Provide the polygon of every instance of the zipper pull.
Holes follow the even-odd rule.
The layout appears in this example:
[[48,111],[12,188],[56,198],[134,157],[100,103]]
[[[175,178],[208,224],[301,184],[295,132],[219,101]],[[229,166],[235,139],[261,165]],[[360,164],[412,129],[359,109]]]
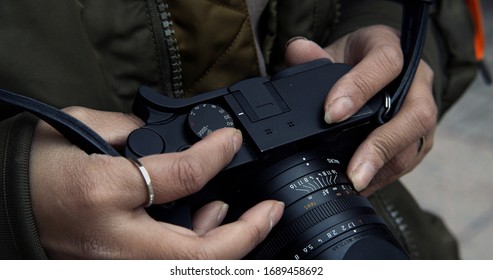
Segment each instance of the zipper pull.
[[478,66],[478,69],[484,80],[486,84],[491,85],[492,83],[492,78],[487,64],[485,60],[485,52],[486,38],[484,30],[482,13],[480,0],[466,0],[468,6],[472,17],[475,29],[474,40],[475,54]]

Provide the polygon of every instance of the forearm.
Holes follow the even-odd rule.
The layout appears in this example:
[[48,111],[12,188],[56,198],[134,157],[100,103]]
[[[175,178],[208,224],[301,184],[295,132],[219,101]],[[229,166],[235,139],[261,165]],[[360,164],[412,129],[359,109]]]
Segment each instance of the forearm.
[[41,245],[38,235],[32,210],[29,183],[29,158],[32,135],[37,122],[37,119],[31,115],[24,113],[0,122],[0,194],[1,198],[0,209],[0,259],[45,259],[46,255]]

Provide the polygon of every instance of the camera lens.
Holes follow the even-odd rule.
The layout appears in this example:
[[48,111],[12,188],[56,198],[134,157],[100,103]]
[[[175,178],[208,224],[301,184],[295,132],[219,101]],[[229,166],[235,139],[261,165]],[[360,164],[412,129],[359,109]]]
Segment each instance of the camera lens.
[[258,246],[248,257],[256,259],[408,259],[407,255],[395,238],[382,218],[378,216],[368,199],[358,194],[352,186],[346,175],[344,166],[326,151],[322,150],[304,152],[277,162],[261,172],[249,186],[255,186],[254,190],[249,188],[249,193],[251,200],[275,199],[285,202],[285,209],[283,217],[263,243]]

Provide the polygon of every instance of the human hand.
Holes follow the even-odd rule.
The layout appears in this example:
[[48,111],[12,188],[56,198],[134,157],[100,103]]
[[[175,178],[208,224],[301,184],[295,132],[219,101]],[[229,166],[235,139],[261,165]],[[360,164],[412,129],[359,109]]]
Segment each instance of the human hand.
[[[47,124],[41,121],[36,129],[31,151],[30,174],[32,205],[39,234],[44,247],[51,258],[114,259],[238,259],[244,256],[266,237],[273,225],[277,223],[283,213],[283,204],[275,201],[264,201],[248,210],[235,222],[219,226],[227,212],[227,205],[218,201],[209,203],[196,213],[193,220],[194,230],[156,221],[147,214],[143,207],[148,196],[144,180],[135,165],[123,157],[113,157],[96,154],[88,155],[68,141]],[[242,143],[241,133],[234,129],[222,129],[213,133],[184,152],[148,156],[139,159],[150,174],[155,195],[154,203],[160,204],[173,201],[196,192],[200,189],[232,159]],[[72,107],[65,110],[92,128],[113,146],[123,146],[129,133],[143,124],[136,116],[98,111],[77,107]]]
[[[433,71],[425,62],[421,61],[411,87],[401,109],[396,116],[387,123],[375,129],[357,149],[349,163],[347,171],[350,179],[358,191],[367,196],[410,171],[420,162],[432,147],[434,131],[437,123],[437,108],[432,95]],[[320,58],[328,58],[334,62],[351,64],[355,67],[340,79],[331,89],[325,101],[325,121],[330,124],[344,121],[355,113],[372,97],[399,75],[403,66],[403,58],[398,31],[386,26],[377,25],[360,29],[343,37],[326,48],[322,48],[310,40],[293,40],[287,45],[285,58],[288,65],[294,65]]]

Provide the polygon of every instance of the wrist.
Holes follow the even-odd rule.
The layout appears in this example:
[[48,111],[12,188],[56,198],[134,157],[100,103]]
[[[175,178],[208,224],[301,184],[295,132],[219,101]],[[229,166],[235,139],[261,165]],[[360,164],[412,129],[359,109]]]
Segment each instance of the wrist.
[[47,259],[46,254],[41,244],[38,234],[31,205],[30,189],[29,182],[29,160],[31,140],[38,119],[28,113],[23,113],[0,122],[0,164],[1,190],[0,195],[2,199],[0,214],[0,247],[2,248],[0,258],[9,259]]

